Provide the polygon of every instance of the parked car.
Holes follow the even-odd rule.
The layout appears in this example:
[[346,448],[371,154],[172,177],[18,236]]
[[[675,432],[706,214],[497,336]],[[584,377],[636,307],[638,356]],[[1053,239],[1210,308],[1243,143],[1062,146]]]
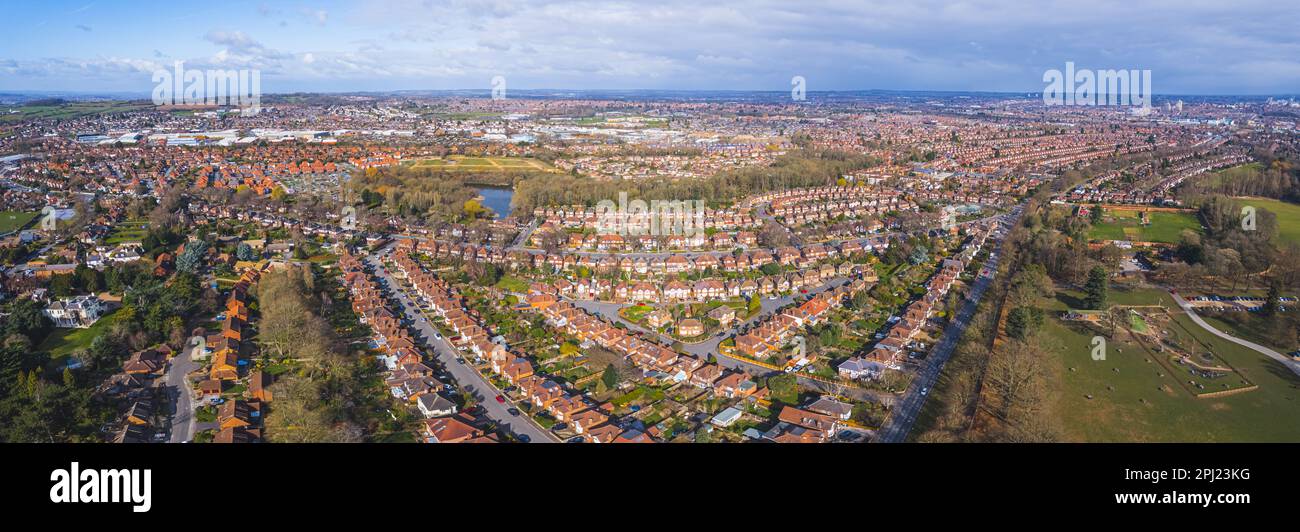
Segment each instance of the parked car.
[[503,404],[506,402],[505,398],[501,395],[497,395],[495,398],[497,402]]

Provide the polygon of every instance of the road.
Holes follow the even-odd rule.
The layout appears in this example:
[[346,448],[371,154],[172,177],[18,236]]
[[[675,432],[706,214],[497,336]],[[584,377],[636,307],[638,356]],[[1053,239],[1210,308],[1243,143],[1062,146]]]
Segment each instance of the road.
[[[940,341],[927,356],[923,366],[901,400],[894,407],[886,423],[879,432],[879,441],[885,443],[900,443],[904,441],[911,430],[924,403],[942,371],[944,365],[951,355],[976,309],[980,300],[995,276],[1002,243],[999,239],[996,249],[991,252],[962,307],[955,318],[951,320]],[[1013,212],[1012,219],[1019,219],[1020,207]]]
[[[403,306],[402,312],[437,358],[460,386],[471,393],[484,408],[487,416],[508,432],[529,436],[530,443],[560,442],[558,437],[539,426],[526,414],[512,415],[508,410],[512,405],[508,402],[504,404],[497,402],[494,397],[504,394],[490,383],[475,369],[468,364],[456,361],[462,355],[448,342],[435,336],[436,330],[428,321],[429,317],[416,306],[410,294],[405,292],[382,264],[377,254],[372,254],[365,261],[373,267],[376,274],[388,284]],[[391,245],[380,252],[391,249]]]
[[184,443],[192,440],[195,431],[194,404],[191,387],[187,381],[187,376],[200,367],[193,357],[194,352],[204,347],[200,344],[188,349],[181,350],[170,360],[164,379],[166,390],[171,401],[172,411],[170,419],[170,433],[169,443]]
[[1295,373],[1300,376],[1300,363],[1293,361],[1290,357],[1272,349],[1225,333],[1212,326],[1201,318],[1190,303],[1179,295],[1170,291],[1171,296],[1174,300],[1196,324],[1211,333],[1223,339],[1251,349],[1276,360]]

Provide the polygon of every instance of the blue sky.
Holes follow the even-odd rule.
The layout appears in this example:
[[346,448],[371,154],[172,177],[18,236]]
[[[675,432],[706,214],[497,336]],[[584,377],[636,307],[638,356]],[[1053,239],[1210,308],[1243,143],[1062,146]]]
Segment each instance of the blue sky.
[[509,88],[789,90],[791,76],[804,76],[809,91],[860,89],[1035,91],[1043,89],[1042,73],[1072,60],[1081,68],[1151,69],[1157,94],[1300,94],[1300,2],[1183,0],[1005,1],[868,0],[848,2],[808,0],[677,0],[605,2],[570,2],[535,0],[401,0],[300,2],[270,1],[174,2],[78,0],[10,3],[3,8],[7,28],[0,40],[0,90],[151,91],[151,73],[183,59],[190,68],[260,68],[263,92],[489,88],[492,76],[505,75]]

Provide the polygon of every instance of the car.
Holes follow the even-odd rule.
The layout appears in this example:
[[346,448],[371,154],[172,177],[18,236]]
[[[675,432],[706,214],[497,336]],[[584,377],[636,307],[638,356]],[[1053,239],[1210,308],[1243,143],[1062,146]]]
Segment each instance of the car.
[[574,437],[569,439],[564,443],[585,443],[585,442],[581,436],[576,436]]
[[926,396],[928,393],[928,387],[924,387],[923,389],[922,387],[921,394],[922,396]]
[[530,443],[531,439],[528,435],[524,434],[520,434],[516,436],[518,440],[523,443]]
[[459,364],[463,364],[462,365],[466,363],[465,359],[460,357],[457,357],[456,360]]
[[157,442],[164,442],[168,439],[168,435],[165,433],[159,432],[152,435],[152,441]]
[[557,431],[562,431],[567,429],[568,427],[566,423],[558,423],[558,424],[553,425],[552,430]]
[[501,395],[497,395],[495,398],[497,402],[503,404],[506,402],[505,398]]
[[434,338],[442,340],[442,336],[440,333],[436,332],[434,334]]
[[517,408],[511,407],[506,410],[511,414],[511,415],[516,416],[520,415],[520,411]]

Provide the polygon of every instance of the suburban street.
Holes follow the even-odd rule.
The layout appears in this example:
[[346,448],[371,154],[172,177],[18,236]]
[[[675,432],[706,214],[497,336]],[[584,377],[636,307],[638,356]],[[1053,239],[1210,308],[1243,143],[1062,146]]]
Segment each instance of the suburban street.
[[[942,371],[943,367],[962,336],[967,325],[974,314],[981,298],[996,274],[999,255],[1002,244],[1000,239],[996,248],[992,251],[977,277],[964,304],[955,318],[951,320],[940,341],[929,354],[916,378],[906,391],[902,399],[896,403],[884,426],[879,432],[879,443],[899,443],[904,442],[929,394]],[[1020,206],[1011,215],[1004,219],[1017,220],[1021,211]]]
[[466,363],[458,362],[461,353],[445,340],[435,336],[436,330],[428,321],[428,317],[418,307],[409,294],[400,288],[397,282],[382,264],[378,254],[391,249],[391,245],[365,259],[373,267],[376,273],[398,297],[403,306],[402,312],[405,319],[410,321],[441,364],[452,376],[460,387],[471,393],[485,410],[487,416],[509,432],[527,436],[531,443],[551,443],[560,441],[557,436],[539,426],[526,414],[513,415],[507,410],[513,406],[509,402],[502,404],[494,400],[495,396],[504,394],[490,383],[475,369]]
[[202,343],[180,350],[169,362],[164,379],[172,410],[170,418],[170,433],[169,443],[184,443],[192,440],[195,431],[194,406],[191,387],[186,383],[188,374],[201,367],[194,359],[193,353],[203,348]]

